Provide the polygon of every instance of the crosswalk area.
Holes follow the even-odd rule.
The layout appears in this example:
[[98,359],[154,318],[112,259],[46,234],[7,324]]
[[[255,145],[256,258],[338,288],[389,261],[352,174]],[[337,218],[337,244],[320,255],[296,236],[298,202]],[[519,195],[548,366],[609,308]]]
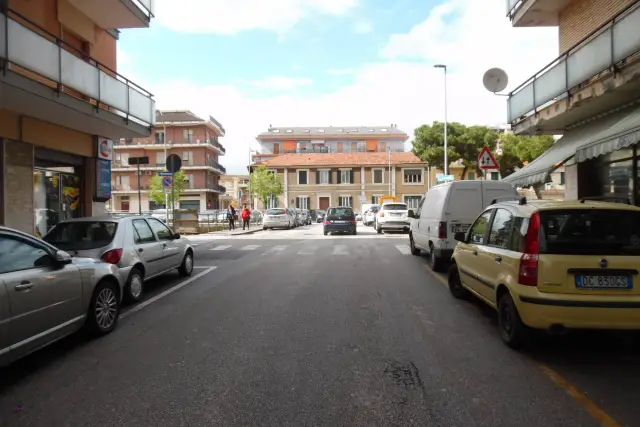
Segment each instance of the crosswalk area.
[[395,253],[399,253],[402,255],[411,255],[409,244],[386,245],[382,248],[376,245],[361,246],[359,245],[344,245],[340,244],[325,246],[286,244],[270,245],[252,244],[248,245],[240,244],[226,244],[224,245],[215,245],[205,250],[212,252],[259,252],[263,255],[278,255],[286,253],[294,253],[297,255],[314,255],[319,254],[344,256],[359,252],[361,253],[373,250],[387,250],[391,249]]

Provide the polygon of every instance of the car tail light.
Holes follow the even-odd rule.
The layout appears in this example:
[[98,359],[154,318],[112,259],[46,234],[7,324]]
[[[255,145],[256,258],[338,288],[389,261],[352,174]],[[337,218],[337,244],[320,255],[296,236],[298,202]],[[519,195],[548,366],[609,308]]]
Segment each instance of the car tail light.
[[121,259],[123,253],[123,249],[114,249],[106,252],[102,255],[102,260],[107,263],[114,264],[118,264]]
[[385,216],[384,212],[380,212],[380,217],[384,217]]
[[539,213],[536,212],[531,216],[527,234],[525,238],[525,243],[524,252],[520,259],[519,276],[519,283],[526,286],[537,286],[538,272],[538,266],[540,243],[540,231],[541,223]]
[[329,225],[330,223],[330,221],[326,221],[325,220],[324,225]]
[[350,220],[350,225],[355,225],[358,223],[354,220]]
[[441,239],[446,239],[447,237],[447,222],[439,222],[438,231],[438,237]]

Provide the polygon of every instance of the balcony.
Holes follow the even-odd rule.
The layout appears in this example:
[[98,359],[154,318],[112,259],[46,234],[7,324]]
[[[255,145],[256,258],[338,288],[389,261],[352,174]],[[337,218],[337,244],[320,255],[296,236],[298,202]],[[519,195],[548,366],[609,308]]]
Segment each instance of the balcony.
[[[116,185],[112,185],[112,192],[136,192],[138,191],[138,187],[134,185],[127,185],[120,184]],[[140,191],[147,191],[151,190],[149,186],[142,185],[140,188]]]
[[213,184],[210,188],[214,191],[218,193],[222,194],[226,193],[226,187],[222,185],[217,184]]
[[559,25],[559,14],[572,0],[506,0],[507,12],[507,17],[511,20],[513,27],[546,27]]
[[154,17],[154,0],[66,0],[72,5],[102,28],[107,29],[144,28],[149,27],[151,19]]
[[216,162],[212,160],[209,160],[208,164],[206,165],[217,170],[223,174],[226,174],[226,170],[223,166]]
[[[125,139],[116,140],[113,148],[118,149],[136,148],[151,149],[164,149],[165,145],[164,140],[158,139],[154,140],[150,139],[134,141],[132,140],[128,141]],[[194,146],[206,146],[215,148],[218,153],[222,155],[226,154],[226,149],[221,144],[214,140],[207,140],[203,142],[199,140],[193,141],[177,142],[169,141],[165,144],[167,148],[190,148]]]
[[640,32],[636,31],[640,23],[640,8],[636,2],[577,44],[510,93],[508,100],[508,119],[515,133],[536,132],[546,134],[561,133],[566,127],[619,107],[634,100],[640,88],[640,81],[636,78],[640,73]]
[[27,19],[13,12],[8,15],[0,14],[0,69],[5,72],[0,73],[0,107],[25,115],[82,132],[112,138],[149,136],[155,120],[155,103],[151,94],[97,61],[85,55]]

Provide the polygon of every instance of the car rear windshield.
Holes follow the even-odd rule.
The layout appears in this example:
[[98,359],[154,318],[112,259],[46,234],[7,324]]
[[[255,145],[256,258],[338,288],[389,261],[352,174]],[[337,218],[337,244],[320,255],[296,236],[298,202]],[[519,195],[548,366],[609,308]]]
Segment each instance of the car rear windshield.
[[382,206],[383,210],[407,210],[407,205],[405,204],[386,204]]
[[267,215],[282,215],[286,213],[284,209],[271,209],[267,210]]
[[44,238],[45,241],[62,250],[67,251],[73,251],[97,249],[109,245],[114,239],[118,226],[118,222],[104,221],[81,221],[57,224]]
[[621,210],[594,209],[594,210],[579,209],[575,210],[542,211],[540,214],[542,227],[540,246],[540,254],[593,255],[640,255],[640,212]]
[[327,218],[328,220],[337,219],[353,219],[354,217],[354,213],[352,209],[350,208],[330,208],[327,212]]

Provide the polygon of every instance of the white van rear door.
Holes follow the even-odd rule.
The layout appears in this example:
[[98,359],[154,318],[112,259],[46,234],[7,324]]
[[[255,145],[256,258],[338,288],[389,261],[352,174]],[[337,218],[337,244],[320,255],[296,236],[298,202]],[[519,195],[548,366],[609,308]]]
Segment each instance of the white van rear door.
[[505,200],[505,198],[514,197],[518,196],[517,190],[511,185],[507,183],[499,181],[482,181],[483,194],[482,209],[483,209],[492,204],[492,201],[496,199],[501,200],[499,199]]
[[483,208],[482,204],[483,200],[481,186],[473,181],[461,181],[454,184],[451,189],[446,206],[444,219],[447,223],[448,230],[451,234],[458,232],[466,232],[469,227],[481,212]]

